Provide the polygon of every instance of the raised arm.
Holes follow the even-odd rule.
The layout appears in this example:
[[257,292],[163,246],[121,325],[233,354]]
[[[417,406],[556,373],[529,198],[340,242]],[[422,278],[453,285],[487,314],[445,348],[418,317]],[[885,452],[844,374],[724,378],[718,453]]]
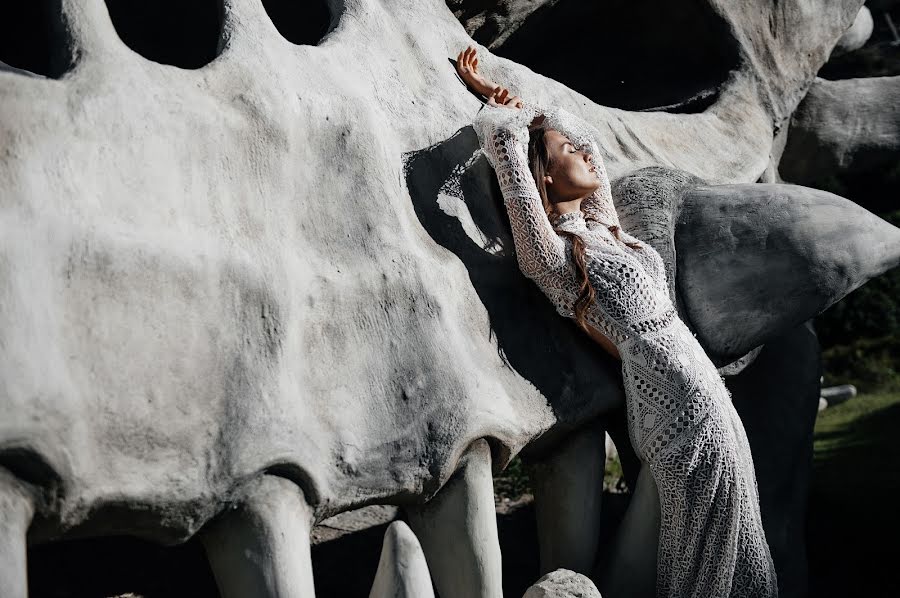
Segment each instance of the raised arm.
[[511,225],[518,262],[521,270],[529,278],[540,279],[566,268],[565,244],[549,223],[527,161],[528,125],[535,117],[532,110],[518,110],[484,106],[475,121],[474,126],[488,160],[495,169]]

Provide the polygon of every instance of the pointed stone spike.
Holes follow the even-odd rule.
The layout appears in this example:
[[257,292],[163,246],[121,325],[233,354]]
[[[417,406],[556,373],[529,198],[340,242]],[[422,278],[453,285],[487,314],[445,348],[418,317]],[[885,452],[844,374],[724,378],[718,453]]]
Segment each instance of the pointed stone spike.
[[900,264],[900,230],[852,202],[834,194],[810,188],[784,184],[745,184],[696,187],[686,193],[676,227],[677,285],[687,316],[707,351],[719,358],[734,358],[815,316],[867,281]]
[[431,579],[426,560],[419,541],[407,524],[401,521],[395,521],[390,525],[385,533],[380,560],[369,598],[434,598]]
[[438,493],[426,504],[407,508],[410,525],[421,543],[438,593],[443,596],[464,596],[468,598],[502,598],[502,570],[494,500],[490,450],[486,440],[477,440],[461,459],[457,471]]
[[312,509],[308,506],[300,489],[288,480],[272,476],[263,476],[251,484],[242,504],[223,515],[202,532],[202,539],[219,588],[223,598],[307,598],[315,596],[309,544],[309,535],[313,518]]
[[32,499],[11,475],[0,469],[0,598],[27,598],[28,594],[27,586],[26,535],[32,519],[34,511]]
[[541,573],[547,573],[562,568],[589,575],[595,563],[600,529],[600,512],[606,456],[605,445],[605,430],[592,423],[571,434],[550,454],[539,460],[530,461],[534,493],[540,556]]

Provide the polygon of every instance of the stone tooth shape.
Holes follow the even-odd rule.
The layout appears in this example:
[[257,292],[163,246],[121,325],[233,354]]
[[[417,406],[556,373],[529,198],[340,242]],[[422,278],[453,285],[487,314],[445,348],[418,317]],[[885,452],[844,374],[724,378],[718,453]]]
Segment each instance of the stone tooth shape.
[[33,498],[20,482],[0,466],[0,598],[27,598],[26,536],[34,513]]
[[704,347],[718,356],[737,358],[779,332],[791,329],[821,312],[862,284],[900,264],[900,230],[852,202],[831,193],[800,186],[779,184],[701,186],[686,192],[676,227],[675,244],[677,251],[677,287],[687,315]]
[[658,488],[649,467],[643,464],[639,471],[628,506],[608,549],[604,548],[604,557],[598,561],[593,577],[601,588],[604,595],[614,597],[627,596],[631,598],[651,598],[656,594],[657,546],[659,541],[661,516]]
[[476,598],[502,598],[502,571],[494,499],[490,448],[485,440],[477,440],[460,460],[457,471],[433,498],[423,505],[408,507],[409,524],[421,542],[438,594],[444,596],[464,596]]
[[310,552],[309,535],[313,518],[312,511],[299,488],[286,479],[265,475],[248,483],[240,503],[228,509],[202,531],[201,536],[222,598],[310,598],[315,596]]
[[529,460],[529,470],[534,493],[541,571],[548,572],[561,568],[569,569],[586,575],[591,573],[596,558],[600,531],[600,512],[606,457],[606,431],[595,421],[569,434],[539,459]]
[[427,563],[419,541],[407,524],[401,521],[395,521],[386,529],[376,575],[368,598],[434,598],[432,583]]

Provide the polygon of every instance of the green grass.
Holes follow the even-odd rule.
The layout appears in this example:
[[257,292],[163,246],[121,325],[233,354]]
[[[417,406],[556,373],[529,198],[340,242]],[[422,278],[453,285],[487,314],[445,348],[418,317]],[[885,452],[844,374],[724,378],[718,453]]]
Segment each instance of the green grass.
[[822,352],[824,372],[824,385],[828,386],[849,383],[854,384],[861,393],[871,393],[900,392],[900,367],[894,355],[900,354],[900,333],[874,338],[863,338],[851,343],[831,347]]
[[515,457],[504,471],[494,477],[494,487],[495,499],[504,499],[515,500],[525,494],[532,494],[531,483],[525,466],[519,457]]
[[[880,444],[885,444],[881,449],[886,450],[896,458],[900,455],[900,446],[895,443],[884,443],[888,439],[880,436],[900,434],[900,429],[890,430],[884,414],[900,408],[900,392],[887,392],[877,394],[861,395],[844,403],[827,409],[819,414],[815,428],[814,447],[816,464],[823,466],[833,461],[864,456],[853,454],[848,456],[847,451],[854,453],[860,449]],[[827,467],[822,473],[830,472]],[[876,432],[873,438],[872,431]]]
[[888,595],[900,595],[900,577],[896,575],[897,542],[900,532],[900,392],[882,392],[860,396],[820,412],[815,429],[813,475],[809,501],[808,542],[810,569],[810,597]]

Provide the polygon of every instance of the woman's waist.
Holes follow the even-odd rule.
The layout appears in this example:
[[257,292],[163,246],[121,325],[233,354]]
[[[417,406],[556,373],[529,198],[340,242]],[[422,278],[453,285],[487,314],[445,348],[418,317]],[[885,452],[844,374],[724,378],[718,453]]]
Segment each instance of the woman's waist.
[[669,301],[650,314],[626,318],[614,323],[621,332],[620,339],[616,347],[621,351],[638,344],[665,342],[666,338],[683,334],[686,328],[678,316],[677,311]]

